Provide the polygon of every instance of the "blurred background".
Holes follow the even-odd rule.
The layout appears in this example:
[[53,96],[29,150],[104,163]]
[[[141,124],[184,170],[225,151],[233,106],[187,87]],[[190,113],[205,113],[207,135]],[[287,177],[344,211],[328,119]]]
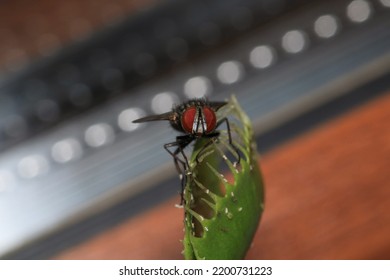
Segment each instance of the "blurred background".
[[10,259],[85,258],[172,259],[181,258],[182,210],[173,207],[179,200],[180,185],[170,155],[161,147],[175,138],[168,123],[132,124],[131,120],[145,115],[169,111],[173,105],[189,98],[206,96],[211,100],[225,100],[233,93],[253,121],[266,184],[266,211],[248,258],[285,259],[338,258],[367,259],[390,258],[390,170],[390,122],[390,0],[384,0],[206,0],[122,0],[48,1],[7,0],[0,3],[0,258]]

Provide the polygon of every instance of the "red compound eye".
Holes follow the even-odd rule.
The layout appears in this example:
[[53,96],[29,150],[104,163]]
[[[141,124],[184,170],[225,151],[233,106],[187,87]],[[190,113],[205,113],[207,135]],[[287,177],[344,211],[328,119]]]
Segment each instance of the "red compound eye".
[[197,109],[193,106],[188,108],[183,112],[181,122],[183,128],[185,132],[190,133],[192,133],[193,124]]
[[203,113],[206,120],[207,128],[206,133],[209,133],[213,131],[216,127],[216,116],[214,110],[208,107],[204,107],[203,109]]

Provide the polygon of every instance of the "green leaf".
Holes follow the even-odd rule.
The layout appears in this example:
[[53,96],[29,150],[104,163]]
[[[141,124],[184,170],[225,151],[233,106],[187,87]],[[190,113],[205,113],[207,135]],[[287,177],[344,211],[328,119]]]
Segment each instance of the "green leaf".
[[[240,151],[241,157],[239,164],[235,166],[237,155],[233,147],[229,144],[226,126],[221,123],[221,134],[216,140],[204,139],[197,140],[190,161],[190,168],[184,193],[185,205],[185,214],[184,258],[189,259],[243,259],[252,242],[253,237],[257,229],[264,206],[264,195],[262,178],[258,164],[256,146],[250,121],[233,96],[226,105],[218,111],[218,118],[228,117],[232,134],[233,144]],[[207,148],[203,148],[209,141],[213,141]]]

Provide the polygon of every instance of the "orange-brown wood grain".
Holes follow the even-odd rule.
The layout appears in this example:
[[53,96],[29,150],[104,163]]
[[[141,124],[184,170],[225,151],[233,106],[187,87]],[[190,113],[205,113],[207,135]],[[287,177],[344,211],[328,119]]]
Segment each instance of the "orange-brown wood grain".
[[40,0],[36,1],[22,0],[9,0],[0,2],[0,72],[4,69],[16,69],[38,58],[51,55],[63,47],[71,44],[75,41],[81,40],[89,36],[95,31],[103,29],[109,25],[123,20],[135,14],[140,10],[155,5],[161,1],[149,0],[85,0],[81,1],[75,0],[69,0],[65,1],[57,0]]
[[[261,164],[266,184],[266,209],[252,246],[247,255],[247,259],[390,259],[390,95],[388,94],[312,130],[266,154],[261,160]],[[177,197],[148,211],[57,255],[57,259],[182,259],[182,246],[179,240],[183,238],[182,225],[183,210],[174,207]]]

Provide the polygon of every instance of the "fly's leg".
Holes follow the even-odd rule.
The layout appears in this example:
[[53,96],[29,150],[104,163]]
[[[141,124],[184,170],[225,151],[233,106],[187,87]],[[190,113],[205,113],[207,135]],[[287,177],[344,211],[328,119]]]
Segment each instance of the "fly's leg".
[[[179,136],[177,137],[175,142],[168,143],[164,145],[164,149],[173,157],[175,166],[179,175],[181,182],[181,190],[180,194],[181,196],[181,200],[180,205],[183,205],[184,201],[184,190],[186,183],[186,176],[191,174],[188,173],[189,169],[189,163],[187,157],[184,152],[184,148],[191,143],[194,139],[191,135],[182,135],[184,136]],[[168,148],[177,147],[173,152]],[[179,156],[179,154],[181,154],[183,158],[182,160]]]
[[[183,205],[184,199],[184,189],[186,182],[186,172],[188,164],[187,162],[179,158],[178,154],[181,153],[182,155],[184,154],[183,149],[178,142],[172,142],[164,145],[165,150],[167,150],[169,154],[173,157],[175,166],[179,175],[179,176],[181,183],[181,189],[180,194],[181,198],[180,205]],[[178,146],[178,148],[173,152],[168,149],[171,147],[175,147],[173,146]]]
[[[171,143],[164,144],[164,149],[173,157],[175,166],[180,176],[180,179],[182,179],[182,175],[185,171],[187,168],[187,162],[179,158],[178,154],[181,152],[182,154],[180,147],[180,143],[175,142],[171,142]],[[168,149],[171,147],[177,147],[175,146],[179,146],[173,153],[171,150]]]

